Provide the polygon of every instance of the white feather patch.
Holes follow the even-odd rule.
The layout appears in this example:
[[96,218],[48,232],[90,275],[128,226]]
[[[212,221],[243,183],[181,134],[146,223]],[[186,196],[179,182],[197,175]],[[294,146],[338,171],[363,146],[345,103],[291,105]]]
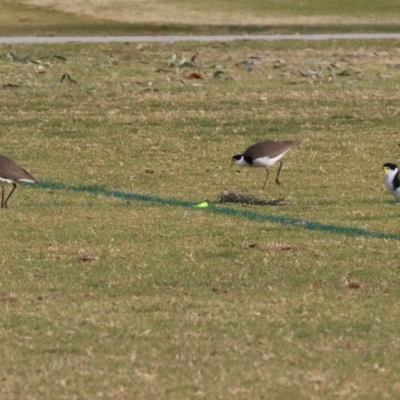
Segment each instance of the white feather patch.
[[253,166],[258,167],[268,167],[272,166],[284,156],[290,149],[288,149],[288,150],[277,156],[273,158],[268,157],[268,156],[262,157],[256,158],[258,159],[253,160]]
[[33,183],[37,183],[33,180],[27,179],[21,179],[17,181],[20,182]]
[[8,179],[0,177],[0,183],[4,183],[11,184],[16,183],[16,181],[11,179]]

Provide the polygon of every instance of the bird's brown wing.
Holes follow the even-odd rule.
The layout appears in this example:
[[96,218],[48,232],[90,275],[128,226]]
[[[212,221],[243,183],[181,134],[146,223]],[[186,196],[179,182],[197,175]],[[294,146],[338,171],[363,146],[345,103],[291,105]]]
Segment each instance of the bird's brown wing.
[[10,179],[18,181],[24,179],[28,180],[32,180],[33,182],[37,182],[35,178],[29,173],[25,170],[18,166],[14,161],[3,155],[0,155],[0,177],[7,179]]
[[265,142],[260,142],[253,145],[248,148],[244,153],[244,155],[252,158],[253,160],[258,158],[267,156],[271,158],[274,158],[287,151],[296,145],[300,143],[299,141],[263,141]]

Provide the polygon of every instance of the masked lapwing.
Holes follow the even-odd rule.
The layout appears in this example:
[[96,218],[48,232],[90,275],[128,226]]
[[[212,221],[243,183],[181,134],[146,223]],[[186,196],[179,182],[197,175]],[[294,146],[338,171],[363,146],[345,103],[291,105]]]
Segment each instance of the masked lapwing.
[[263,187],[264,189],[269,177],[269,170],[268,168],[278,162],[280,165],[275,179],[277,184],[280,185],[280,181],[279,178],[283,163],[281,159],[293,146],[298,145],[301,141],[265,141],[254,144],[247,148],[243,154],[236,155],[232,157],[232,165],[235,165],[249,167],[262,167],[266,168],[266,176]]
[[400,201],[400,181],[399,170],[398,166],[392,163],[385,163],[382,168],[382,169],[385,174],[385,180],[386,186],[390,193],[394,196],[397,201]]
[[[1,208],[8,208],[8,202],[11,196],[17,187],[17,183],[22,182],[33,183],[37,183],[37,180],[30,174],[25,170],[20,167],[12,160],[5,156],[0,154],[0,185],[2,188],[1,204]],[[10,192],[5,200],[5,191],[4,184],[11,184],[13,187]]]

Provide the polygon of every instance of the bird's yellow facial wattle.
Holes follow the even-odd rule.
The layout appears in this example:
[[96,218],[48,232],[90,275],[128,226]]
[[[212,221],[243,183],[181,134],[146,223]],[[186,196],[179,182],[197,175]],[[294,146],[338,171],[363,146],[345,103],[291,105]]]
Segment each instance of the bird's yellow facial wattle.
[[389,168],[386,166],[385,165],[382,169],[383,173],[386,175],[387,175]]
[[236,165],[236,161],[235,158],[232,158],[231,161],[231,166],[232,166]]

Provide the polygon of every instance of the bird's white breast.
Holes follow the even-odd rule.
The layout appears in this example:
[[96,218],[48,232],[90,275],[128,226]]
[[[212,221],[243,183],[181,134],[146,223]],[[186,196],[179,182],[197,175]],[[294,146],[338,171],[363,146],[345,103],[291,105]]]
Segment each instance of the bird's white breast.
[[393,171],[392,170],[388,171],[386,177],[385,181],[386,185],[387,188],[390,192],[396,199],[396,200],[400,200],[400,188],[394,188],[393,185],[393,181],[398,171],[397,169]]
[[243,155],[239,160],[235,160],[236,164],[236,165],[241,166],[247,167],[251,167],[252,165],[247,163],[244,158]]

